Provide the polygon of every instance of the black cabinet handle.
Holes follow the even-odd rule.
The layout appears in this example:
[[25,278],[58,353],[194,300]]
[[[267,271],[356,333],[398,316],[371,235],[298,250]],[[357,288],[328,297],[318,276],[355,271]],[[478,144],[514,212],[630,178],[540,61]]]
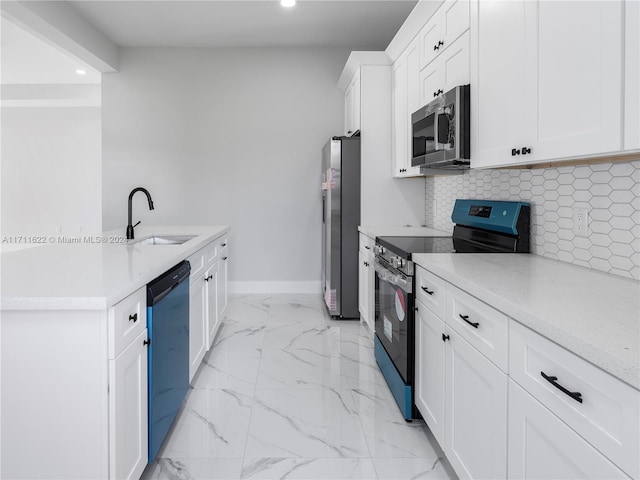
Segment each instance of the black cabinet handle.
[[513,156],[520,155],[520,151],[521,150],[513,148],[515,149],[512,149],[511,154]]
[[229,258],[226,256],[221,259],[224,261],[225,261]]
[[439,50],[440,46],[443,46],[444,45],[443,41],[439,41],[435,46],[434,44],[434,51]]
[[227,243],[226,242],[221,245],[223,247],[227,246]]
[[203,279],[208,282],[208,281],[212,279],[214,277],[211,275],[208,276]]
[[365,246],[365,249],[370,250],[370,246]]
[[143,345],[150,345],[151,343],[151,339],[147,339],[143,341]]
[[136,312],[135,314],[129,315],[129,321],[133,321],[135,324],[136,320],[137,322],[138,316]]
[[450,338],[450,336],[449,335],[445,335],[443,332],[442,336],[442,340],[445,341],[449,340]]
[[429,295],[433,295],[434,293],[434,291],[431,291],[426,288],[427,287],[422,286],[421,289]]
[[541,370],[541,376],[555,387],[564,393],[578,402],[583,404],[582,394],[579,392],[572,392],[567,389],[558,383],[557,382],[557,377],[553,376],[548,376]]
[[525,155],[531,153],[531,149],[526,147],[522,147],[522,154]]
[[477,329],[479,327],[479,323],[477,322],[473,322],[469,321],[469,317],[470,316],[466,315],[459,314],[459,317],[467,323],[473,327]]
[[353,131],[348,131],[347,134],[351,134],[352,132]]

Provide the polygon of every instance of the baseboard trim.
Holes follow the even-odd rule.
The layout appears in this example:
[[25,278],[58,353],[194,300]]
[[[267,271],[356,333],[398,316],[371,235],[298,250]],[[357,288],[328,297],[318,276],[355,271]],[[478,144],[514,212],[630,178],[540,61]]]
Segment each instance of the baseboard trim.
[[228,283],[228,292],[231,294],[249,294],[290,293],[313,294],[321,294],[321,281],[280,282],[258,282],[251,281],[247,282],[237,281],[232,281]]

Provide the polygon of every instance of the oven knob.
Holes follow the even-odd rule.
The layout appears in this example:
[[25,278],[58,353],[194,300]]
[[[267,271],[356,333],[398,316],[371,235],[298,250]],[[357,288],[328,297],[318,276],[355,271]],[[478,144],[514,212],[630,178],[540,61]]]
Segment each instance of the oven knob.
[[405,266],[405,260],[402,258],[398,257],[398,263],[399,263],[398,267],[400,268],[404,268]]
[[384,247],[380,246],[381,245],[376,245],[375,248],[376,252],[378,255],[382,255],[384,252]]
[[398,257],[393,257],[389,260],[391,260],[391,263],[394,268],[398,268],[400,265],[400,261],[402,260]]

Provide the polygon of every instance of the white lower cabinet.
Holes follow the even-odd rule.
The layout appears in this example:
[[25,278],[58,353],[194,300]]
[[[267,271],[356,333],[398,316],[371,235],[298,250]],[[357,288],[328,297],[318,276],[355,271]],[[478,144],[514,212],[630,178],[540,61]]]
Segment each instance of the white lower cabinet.
[[512,380],[509,380],[509,451],[508,478],[513,479],[625,479],[629,478],[608,459]]
[[416,383],[415,402],[424,419],[458,475],[462,478],[506,478],[507,428],[507,375],[499,369],[423,304],[418,302],[416,329]]
[[147,401],[148,397],[147,382],[148,363],[147,346],[147,330],[145,330],[113,360],[109,361],[109,417],[110,479],[139,479],[147,464],[148,452],[148,437],[147,432],[148,418]]
[[498,368],[452,329],[447,327],[446,355],[445,368],[445,437],[444,450],[450,463],[461,478],[492,479],[506,478],[507,458],[507,375]]
[[602,370],[419,266],[416,272],[417,296],[415,366],[415,403],[459,478],[524,479],[601,479],[640,478],[640,392]]
[[215,240],[188,258],[192,266],[197,265],[197,275],[190,277],[190,318],[189,349],[190,366],[189,373],[191,381],[198,369],[205,354],[211,347],[221,323],[224,312],[228,304],[228,293],[227,286],[229,253],[228,238],[225,234],[221,239]]
[[214,262],[210,267],[205,274],[206,288],[206,310],[205,317],[207,345],[207,349],[210,349],[212,345],[220,323],[220,319],[218,313],[217,299],[218,297],[218,262]]
[[416,405],[434,436],[442,447],[445,443],[445,428],[444,424],[445,408],[445,348],[446,344],[443,340],[445,325],[443,321],[423,304],[418,301],[416,316],[416,340],[415,391],[414,395]]
[[202,274],[190,280],[189,305],[190,314],[189,315],[189,381],[191,382],[201,363],[207,350],[205,317],[206,313],[207,289],[207,285],[204,279],[206,275]]
[[374,239],[360,233],[359,240],[359,273],[358,278],[359,282],[358,286],[359,296],[359,311],[361,318],[369,327],[372,333],[374,330],[375,302],[375,277],[373,248],[375,243]]

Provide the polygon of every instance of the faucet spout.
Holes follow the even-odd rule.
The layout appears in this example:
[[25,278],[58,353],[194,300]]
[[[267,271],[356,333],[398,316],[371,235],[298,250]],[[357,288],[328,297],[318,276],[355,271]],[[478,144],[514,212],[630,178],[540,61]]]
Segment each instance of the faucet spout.
[[139,191],[143,192],[146,196],[148,201],[149,210],[154,210],[153,202],[150,194],[145,188],[141,187],[136,187],[130,192],[128,200],[128,222],[126,232],[126,238],[129,240],[134,238],[134,227],[138,225],[141,222],[137,222],[136,225],[132,225],[132,200],[135,193]]

